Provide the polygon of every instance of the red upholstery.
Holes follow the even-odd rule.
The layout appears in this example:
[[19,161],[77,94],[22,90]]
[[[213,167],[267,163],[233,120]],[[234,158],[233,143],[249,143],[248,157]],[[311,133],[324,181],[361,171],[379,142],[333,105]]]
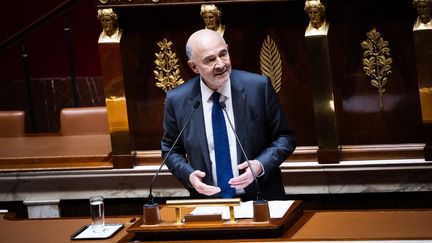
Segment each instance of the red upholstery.
[[107,113],[106,107],[89,107],[67,108],[62,109],[60,116],[60,123],[61,129],[60,131],[62,135],[79,135],[102,134],[109,134],[109,129]]
[[25,112],[23,111],[0,111],[0,137],[15,137],[24,135],[25,131]]

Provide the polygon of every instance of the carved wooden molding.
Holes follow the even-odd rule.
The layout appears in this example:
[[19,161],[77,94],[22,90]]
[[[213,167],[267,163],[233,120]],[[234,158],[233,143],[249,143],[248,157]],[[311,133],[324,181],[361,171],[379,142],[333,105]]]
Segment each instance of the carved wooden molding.
[[[119,6],[124,7],[131,6],[129,7],[144,6],[153,6],[174,5],[207,4],[209,3],[209,1],[197,0],[97,0],[97,7],[114,7]],[[267,3],[270,2],[290,2],[290,0],[240,0],[242,1],[236,0],[215,0],[210,2],[213,4],[222,3],[234,3],[263,2]]]

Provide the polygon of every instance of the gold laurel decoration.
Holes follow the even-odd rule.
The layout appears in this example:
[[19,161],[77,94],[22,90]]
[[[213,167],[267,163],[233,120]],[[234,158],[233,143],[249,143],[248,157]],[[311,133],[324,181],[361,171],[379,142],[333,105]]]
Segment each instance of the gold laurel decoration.
[[280,54],[276,45],[272,38],[268,34],[265,40],[262,45],[260,53],[260,62],[261,70],[262,74],[268,76],[271,80],[274,88],[276,92],[279,92],[281,88],[282,68]]
[[390,55],[390,50],[388,42],[383,39],[380,34],[374,27],[372,30],[367,33],[367,40],[364,40],[361,44],[362,48],[365,50],[363,54],[363,69],[366,75],[371,78],[371,83],[378,91],[380,98],[378,106],[381,112],[384,108],[383,99],[383,95],[386,90],[385,87],[388,81],[387,75],[391,74],[391,69],[392,59]]
[[159,41],[157,44],[160,49],[159,53],[155,53],[156,59],[154,62],[156,66],[156,70],[153,71],[155,78],[158,82],[156,82],[156,86],[166,92],[170,89],[174,88],[185,82],[181,77],[178,63],[178,58],[176,57],[176,53],[172,52],[171,47],[173,43],[165,38],[164,37],[163,41]]

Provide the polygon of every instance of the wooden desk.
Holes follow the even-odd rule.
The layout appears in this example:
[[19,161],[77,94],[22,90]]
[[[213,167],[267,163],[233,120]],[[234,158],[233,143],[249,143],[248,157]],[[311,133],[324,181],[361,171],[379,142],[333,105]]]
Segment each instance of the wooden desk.
[[[248,239],[208,239],[186,240],[182,239],[164,240],[163,242],[174,242],[178,243],[193,242],[207,243],[212,242],[278,242],[301,241],[320,241],[369,240],[418,240],[423,239],[432,240],[432,209],[430,210],[367,210],[345,211],[327,211],[307,212],[290,228],[279,238],[261,238],[254,236]],[[69,236],[82,225],[90,223],[90,219],[55,219],[33,220],[9,220],[0,215],[0,234],[1,242],[14,243],[73,242],[91,243],[96,241],[70,241]],[[124,242],[128,239],[127,228],[132,224],[128,223],[132,217],[107,218],[107,223],[125,223],[126,227],[112,238],[105,240],[98,240],[98,242],[105,243]],[[164,216],[175,215],[170,212],[163,212]],[[150,242],[160,242],[162,241],[146,241]]]
[[324,240],[328,241],[337,240],[409,240],[432,239],[432,210],[370,210],[366,211],[333,211],[309,212],[305,213],[301,219],[297,221],[297,224],[284,234],[283,238],[294,240]]
[[53,134],[51,135],[14,137],[0,138],[0,171],[30,170],[47,169],[51,170],[81,168],[113,168],[111,160],[110,162],[111,144],[110,135],[92,135],[64,136]]
[[[91,220],[88,218],[84,219],[80,218],[74,219],[61,219],[19,220],[10,220],[6,219],[0,214],[1,217],[0,222],[0,241],[6,243],[63,243],[69,242],[82,243],[95,243],[95,240],[78,240],[80,241],[70,240],[70,236],[83,225],[90,224]],[[105,221],[108,223],[124,223],[126,227],[121,230],[121,231],[111,238],[106,240],[97,240],[97,242],[106,243],[116,242],[120,240],[120,238],[126,234],[125,228],[128,228],[128,223],[131,217],[123,217],[121,218],[109,218]]]

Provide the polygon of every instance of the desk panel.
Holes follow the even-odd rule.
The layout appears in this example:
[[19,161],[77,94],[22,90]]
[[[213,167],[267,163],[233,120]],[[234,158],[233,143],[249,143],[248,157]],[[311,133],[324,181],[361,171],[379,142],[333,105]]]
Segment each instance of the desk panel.
[[111,144],[110,135],[89,135],[63,136],[54,134],[46,136],[30,136],[16,137],[0,138],[0,171],[22,170],[29,169],[33,170],[42,169],[50,169],[54,170],[58,169],[79,168],[112,168],[111,155]]
[[[425,240],[432,241],[432,209],[428,210],[366,210],[344,211],[329,211],[305,212],[301,218],[280,237],[270,238],[248,237],[248,239],[202,239],[186,240],[181,238],[164,242],[174,242],[178,243],[193,242],[207,243],[212,242],[259,242],[322,241],[373,240],[382,241],[387,240],[400,241],[414,241]],[[0,232],[1,242],[14,243],[68,242],[83,243],[88,243],[96,241],[71,241],[69,238],[72,233],[83,225],[90,223],[90,219],[76,218],[70,218],[34,220],[13,220],[5,219],[0,213]],[[97,241],[102,243],[125,242],[133,238],[133,234],[128,234],[127,230],[131,225],[130,220],[133,216],[114,218],[107,218],[107,223],[124,223],[125,227],[111,239]],[[162,242],[159,240],[142,241],[145,242]],[[135,216],[138,220],[140,216]]]
[[[78,240],[80,241],[70,240],[70,236],[82,226],[86,224],[91,224],[90,218],[62,219],[52,219],[30,220],[7,220],[0,213],[0,234],[1,242],[8,243],[65,243],[69,242],[80,243],[95,243],[95,240]],[[124,228],[110,239],[96,241],[100,243],[106,243],[117,242],[125,233],[125,228],[127,228],[130,217],[122,217],[120,218],[109,218],[105,221],[108,223],[122,223],[126,224]]]
[[375,210],[373,211],[341,211],[313,212],[305,213],[302,222],[298,221],[298,229],[290,238],[294,240],[403,240],[432,239],[432,210],[419,210],[414,211],[402,210],[398,211],[394,210]]

